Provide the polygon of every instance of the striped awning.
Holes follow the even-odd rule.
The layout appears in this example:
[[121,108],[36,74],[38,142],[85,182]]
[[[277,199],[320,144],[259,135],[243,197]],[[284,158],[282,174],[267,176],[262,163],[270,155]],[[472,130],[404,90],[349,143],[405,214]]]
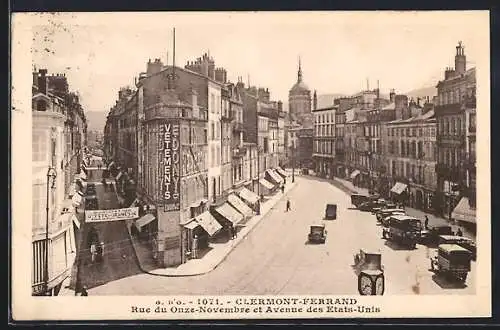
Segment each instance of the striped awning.
[[218,213],[233,224],[234,225],[235,225],[243,220],[243,215],[240,213],[229,204],[227,202],[216,208],[217,213]]
[[451,215],[453,219],[460,221],[468,222],[472,223],[476,223],[476,210],[470,207],[469,200],[467,197],[462,197],[461,199],[453,211]]
[[239,193],[239,197],[248,202],[251,204],[254,204],[258,202],[259,198],[259,196],[246,188],[242,188]]
[[397,183],[391,188],[391,192],[393,192],[399,195],[400,194],[407,188],[407,185],[403,183],[399,182],[395,182]]
[[271,169],[267,169],[266,172],[270,178],[278,184],[280,184],[284,182],[283,178],[273,170]]
[[274,169],[276,170],[275,171],[284,178],[288,177],[287,176],[286,172],[282,169],[278,167]]
[[150,223],[156,219],[154,215],[149,213],[136,220],[135,225],[139,230],[144,226]]
[[266,188],[271,190],[272,189],[274,188],[274,185],[265,179],[261,179],[260,178],[259,183]]
[[234,194],[232,194],[228,196],[228,202],[237,210],[245,216],[247,217],[251,217],[253,213],[251,208],[246,205],[243,201]]
[[209,211],[206,211],[199,215],[196,219],[198,223],[209,235],[209,236],[213,236],[215,234],[222,228],[221,224],[217,221]]

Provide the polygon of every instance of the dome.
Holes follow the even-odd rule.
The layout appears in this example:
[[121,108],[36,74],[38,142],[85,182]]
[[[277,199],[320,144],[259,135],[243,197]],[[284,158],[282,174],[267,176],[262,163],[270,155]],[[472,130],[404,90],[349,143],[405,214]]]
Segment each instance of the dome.
[[290,91],[290,93],[297,94],[305,94],[310,93],[310,90],[306,84],[302,81],[299,81],[295,84],[294,84]]

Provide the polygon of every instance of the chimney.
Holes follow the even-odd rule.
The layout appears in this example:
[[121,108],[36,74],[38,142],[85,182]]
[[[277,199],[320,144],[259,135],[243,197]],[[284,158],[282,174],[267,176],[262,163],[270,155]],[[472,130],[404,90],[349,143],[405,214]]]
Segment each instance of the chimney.
[[408,99],[409,98],[405,95],[395,95],[394,99],[395,101],[395,111],[396,119],[407,119]]
[[48,80],[46,75],[47,73],[47,69],[40,69],[39,71],[38,82],[38,86],[39,92],[43,94],[47,94],[48,90]]
[[391,103],[395,102],[395,90],[393,89],[391,89],[389,96],[390,97],[390,101]]
[[466,57],[464,51],[464,46],[463,46],[461,41],[459,41],[457,47],[456,45],[455,65],[455,72],[458,74],[464,74],[466,70]]

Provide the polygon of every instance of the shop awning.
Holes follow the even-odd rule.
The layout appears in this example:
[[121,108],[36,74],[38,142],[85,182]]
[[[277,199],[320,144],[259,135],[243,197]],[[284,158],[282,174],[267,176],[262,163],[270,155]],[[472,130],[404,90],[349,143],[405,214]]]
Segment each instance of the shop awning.
[[201,225],[196,221],[198,220],[194,219],[189,222],[183,225],[185,227],[183,228],[191,229],[191,230]]
[[117,181],[123,176],[123,172],[119,172],[117,176],[116,177],[116,181]]
[[355,170],[351,173],[350,178],[353,179],[360,174],[360,171],[359,170]]
[[398,194],[398,195],[402,193],[407,187],[407,185],[403,183],[399,182],[395,182],[397,183],[391,188],[391,192]]
[[79,207],[81,205],[83,198],[83,197],[79,191],[78,193],[74,194],[72,198],[72,202],[74,206]]
[[276,172],[284,178],[288,177],[287,176],[286,172],[282,169],[278,167],[279,168],[275,168]]
[[134,206],[138,206],[139,199],[138,201],[137,197],[131,204],[129,208],[136,207]]
[[250,203],[253,204],[257,203],[259,199],[259,196],[253,192],[246,188],[242,188],[239,193],[240,198],[241,198]]
[[265,179],[260,179],[259,182],[261,185],[268,189],[273,189],[274,187],[274,185]]
[[237,210],[245,216],[247,217],[251,217],[253,213],[251,208],[246,205],[241,199],[234,194],[232,194],[228,196],[228,202]]
[[199,215],[196,219],[199,224],[209,235],[210,236],[212,236],[219,231],[222,227],[218,221],[212,216],[209,211],[206,211]]
[[243,215],[241,214],[229,204],[226,202],[216,209],[217,212],[234,225],[238,223],[243,220]]
[[274,181],[278,184],[283,183],[284,181],[282,177],[273,170],[271,169],[267,169],[266,172],[271,178]]
[[136,220],[135,225],[139,230],[144,226],[150,223],[154,220],[155,220],[155,216],[149,213]]
[[107,166],[108,170],[110,170],[112,166],[116,165],[115,164],[113,160],[108,166],[108,168]]
[[461,199],[455,208],[452,213],[452,218],[459,221],[463,221],[472,223],[476,223],[476,213],[475,209],[472,209],[469,204],[469,199],[466,197],[462,197]]

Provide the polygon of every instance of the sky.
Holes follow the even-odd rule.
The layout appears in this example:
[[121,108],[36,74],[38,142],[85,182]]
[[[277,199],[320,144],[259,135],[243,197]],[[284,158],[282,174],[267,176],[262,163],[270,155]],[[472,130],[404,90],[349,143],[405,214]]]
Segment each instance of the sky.
[[167,13],[83,13],[23,14],[29,23],[33,35],[31,49],[33,65],[38,69],[47,68],[49,73],[65,73],[69,80],[70,90],[78,91],[85,110],[107,112],[115,102],[120,87],[133,84],[139,73],[145,71],[148,59],[160,58],[164,62],[172,63],[173,29],[176,28],[176,66],[182,66],[207,52],[214,58],[216,67],[225,67],[229,80],[236,82],[240,75],[246,84],[269,88],[272,99],[287,101],[289,90],[296,81],[299,55],[301,59],[304,80],[311,90],[317,90],[318,94],[353,94],[367,87],[375,88],[378,80],[383,94],[392,88],[403,93],[417,88],[433,86],[442,78],[444,67],[453,66],[456,46],[459,40],[463,42],[469,67],[476,66],[476,59],[487,51],[489,18],[487,12],[341,12]]

